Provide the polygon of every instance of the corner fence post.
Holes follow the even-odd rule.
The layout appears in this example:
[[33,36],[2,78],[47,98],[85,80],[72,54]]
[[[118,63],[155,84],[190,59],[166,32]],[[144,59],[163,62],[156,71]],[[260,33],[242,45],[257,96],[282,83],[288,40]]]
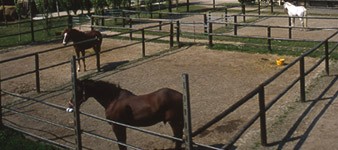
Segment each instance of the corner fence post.
[[192,137],[191,120],[190,102],[189,81],[189,77],[188,74],[184,74],[182,75],[183,83],[183,87],[184,91],[183,96],[183,106],[184,124],[184,133],[183,140],[185,143],[185,149],[190,150],[192,150]]
[[328,40],[326,40],[325,43],[325,67],[326,73],[328,76],[330,72],[328,71],[330,71],[329,66],[329,53]]
[[39,54],[37,53],[35,53],[35,68],[36,82],[36,89],[39,94],[40,92],[40,78],[39,63]]
[[75,138],[76,150],[81,150],[82,148],[82,142],[81,133],[80,120],[79,111],[78,98],[76,93],[77,81],[76,57],[74,56],[73,56],[71,61],[72,83],[73,102],[74,104],[74,123],[76,139]]
[[261,137],[261,144],[264,146],[268,145],[267,144],[267,138],[266,121],[266,116],[265,99],[265,93],[264,86],[261,86],[259,92],[259,104],[260,112],[259,110],[260,120]]
[[305,96],[305,69],[304,65],[305,65],[304,61],[304,57],[301,57],[299,64],[300,64],[300,78],[299,76],[300,80],[300,100],[301,102],[305,102],[306,97]]

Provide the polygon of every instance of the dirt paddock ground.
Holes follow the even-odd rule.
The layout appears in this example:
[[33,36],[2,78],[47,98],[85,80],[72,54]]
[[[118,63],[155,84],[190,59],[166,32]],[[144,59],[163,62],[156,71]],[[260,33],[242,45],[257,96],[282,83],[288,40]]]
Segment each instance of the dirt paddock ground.
[[[139,94],[145,94],[166,86],[182,92],[182,82],[181,75],[186,72],[190,77],[191,106],[193,131],[226,109],[265,80],[284,67],[275,65],[275,59],[281,57],[276,55],[254,54],[208,50],[205,46],[184,47],[178,50],[171,51],[121,67],[116,70],[105,70],[93,77],[95,79],[118,83],[124,88]],[[255,97],[243,107],[198,136],[194,138],[195,142],[215,146],[225,143],[258,110],[257,98]],[[70,64],[42,71],[41,80],[42,94],[33,96],[42,101],[55,103],[66,107],[71,95],[70,86],[63,86],[70,82]],[[74,132],[69,130],[29,120],[11,113],[5,113],[5,122],[67,145],[72,145],[74,141]],[[21,112],[37,115],[68,126],[72,126],[72,114],[47,107],[37,103],[27,101],[19,102],[19,100],[10,98],[6,96],[3,101],[13,108],[20,108]],[[173,147],[172,141],[163,140],[134,131],[128,129],[128,143],[144,149],[161,149]],[[131,61],[140,57],[139,45],[117,50],[101,56],[102,64],[111,64]],[[32,96],[34,88],[35,79],[30,76],[2,83],[3,89]],[[114,137],[111,127],[106,123],[81,116],[81,127],[86,131],[110,137]],[[285,83],[298,76],[298,66],[291,69],[276,82],[267,87],[267,99],[278,93]],[[67,60],[73,52],[71,47],[65,50],[53,52],[54,56],[50,55],[41,56],[41,65],[54,64],[62,59]],[[86,149],[115,149],[116,145],[102,140],[94,139],[84,135],[83,144]],[[26,69],[33,62],[29,59],[2,66],[7,71],[2,71],[2,77]],[[81,111],[104,117],[104,110],[94,99],[90,99],[82,105]],[[18,53],[30,52],[59,46],[59,42],[46,45],[26,47],[16,51],[1,54],[2,59],[14,56]],[[154,126],[145,128],[150,130],[165,134],[172,135],[169,126],[161,123]],[[87,76],[95,71],[94,58],[88,58],[87,62],[89,71],[79,73],[79,77]],[[297,100],[297,96],[291,92],[283,102],[277,106],[281,110],[286,103]],[[148,54],[160,51],[156,48],[168,46],[167,45],[149,44]],[[104,40],[104,48],[112,43],[119,45],[129,41],[115,40]],[[310,58],[305,60],[307,65],[313,64],[317,59]],[[283,56],[287,63],[293,61],[293,57]],[[321,69],[312,75],[307,80],[314,78]],[[280,112],[276,108],[271,114]],[[276,115],[271,115],[268,119],[272,119]]]
[[[189,74],[192,119],[193,131],[226,109],[255,88],[261,83],[283,68],[274,64],[277,58],[285,58],[287,63],[292,62],[296,57],[262,54],[252,54],[224,51],[213,51],[202,45],[195,45],[169,51],[165,50],[169,48],[169,44],[147,43],[146,54],[149,56],[156,53],[162,52],[146,59],[141,59],[141,44],[112,51],[101,56],[102,73],[95,73],[94,57],[86,59],[88,71],[78,73],[79,77],[90,77],[96,80],[102,80],[117,83],[123,88],[127,89],[137,94],[145,94],[167,86],[182,92],[182,73]],[[70,63],[58,67],[41,71],[41,94],[35,94],[35,75],[30,75],[13,80],[3,82],[1,86],[4,90],[35,98],[40,101],[53,103],[66,107],[68,101],[71,97],[71,88],[69,84],[71,80]],[[226,143],[258,110],[257,95],[246,104],[201,134],[193,138],[195,142],[216,147]],[[4,112],[4,123],[8,124],[66,145],[73,146],[75,141],[74,131],[54,126],[38,121],[33,121],[24,116],[20,116],[15,113]],[[54,109],[34,102],[11,97],[7,95],[2,98],[2,103],[23,113],[35,115],[48,120],[69,126],[73,126],[73,115],[62,110]],[[143,149],[168,149],[174,146],[171,141],[161,139],[132,130],[128,130],[127,137],[127,143]],[[266,116],[269,123],[278,121],[278,117],[288,109],[290,104],[298,100],[299,85],[297,83],[289,93],[273,106]],[[266,104],[277,95],[283,88],[299,75],[299,69],[297,64],[274,82],[266,87]],[[81,116],[81,126],[84,131],[116,139],[110,125],[104,122],[94,120],[85,116]],[[34,56],[22,60],[0,65],[2,79],[22,72],[34,70]],[[60,50],[40,55],[40,67],[44,67],[64,61],[69,61],[74,52],[72,46]],[[55,47],[61,46],[61,43],[50,43],[48,44],[22,47],[16,50],[0,54],[0,59],[2,60]],[[84,149],[117,149],[117,145],[111,142],[93,138],[84,133],[83,138]],[[246,150],[250,144],[259,141],[259,136],[255,136],[259,130],[259,126],[256,122],[233,147]],[[104,118],[104,109],[91,97],[87,102],[82,105],[81,111],[99,116]],[[103,39],[103,49],[109,49],[134,42],[127,40],[121,40]],[[155,132],[172,135],[170,127],[162,123],[153,126],[144,128]],[[306,78],[306,82],[309,86],[314,78],[318,77],[323,71],[322,65]],[[321,32],[325,38],[328,32],[308,31],[312,33],[309,37],[320,37]],[[307,69],[318,60],[313,58],[305,58]],[[250,29],[241,28],[240,33],[257,34]],[[266,31],[262,32],[256,31],[265,35]]]

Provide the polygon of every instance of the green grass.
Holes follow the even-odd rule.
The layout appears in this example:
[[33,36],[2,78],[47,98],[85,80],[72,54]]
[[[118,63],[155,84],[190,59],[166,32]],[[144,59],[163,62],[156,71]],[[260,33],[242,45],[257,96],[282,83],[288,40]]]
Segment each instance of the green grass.
[[14,131],[8,128],[3,127],[5,128],[0,128],[0,148],[3,150],[57,150],[58,148],[39,142],[32,141],[27,139],[20,133]]
[[[1,24],[0,27],[0,36],[5,36],[7,37],[4,37],[0,38],[1,42],[0,43],[0,50],[6,48],[14,46],[23,45],[29,44],[32,43],[32,37],[31,33],[24,34],[11,36],[6,36],[7,35],[17,34],[31,31],[31,24],[30,22],[20,23],[22,24],[17,24],[13,23],[9,23],[8,25]],[[61,38],[62,37],[56,33],[58,33],[62,32],[68,25],[67,21],[67,17],[59,17],[61,18],[55,17],[57,18],[50,19],[50,21],[48,25],[45,20],[38,20],[34,21],[33,25],[34,27],[34,42],[46,42]]]

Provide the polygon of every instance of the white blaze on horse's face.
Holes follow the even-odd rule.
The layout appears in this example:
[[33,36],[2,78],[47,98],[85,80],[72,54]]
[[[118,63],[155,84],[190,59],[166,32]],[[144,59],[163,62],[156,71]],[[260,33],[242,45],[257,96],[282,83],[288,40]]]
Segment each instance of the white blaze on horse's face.
[[67,33],[64,33],[63,45],[66,45],[67,43],[66,39],[67,37]]

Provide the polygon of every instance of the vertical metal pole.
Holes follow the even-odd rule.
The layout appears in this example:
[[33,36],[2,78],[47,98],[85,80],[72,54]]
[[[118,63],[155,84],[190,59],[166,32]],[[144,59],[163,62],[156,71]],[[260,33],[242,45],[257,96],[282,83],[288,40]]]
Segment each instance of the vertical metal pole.
[[288,16],[289,24],[289,39],[292,39],[292,33],[291,20],[293,18],[289,17]]
[[226,6],[224,12],[224,17],[225,21],[224,19],[225,23],[226,28],[228,25],[228,10]]
[[205,14],[203,14],[204,26],[204,33],[207,33],[208,32],[207,27],[207,15]]
[[213,10],[215,10],[215,0],[213,0]]
[[94,30],[94,26],[93,28],[94,24],[94,17],[92,15],[90,19],[91,19],[91,30]]
[[2,116],[2,95],[1,92],[2,94],[1,90],[2,92],[1,81],[1,70],[0,72],[0,127],[4,126],[3,125]]
[[274,3],[273,5],[273,0],[270,0],[271,8],[271,13],[273,13],[274,12],[273,7]]
[[34,27],[33,13],[32,10],[32,4],[31,0],[29,0],[30,14],[30,21],[31,35],[31,41],[34,42],[35,42]]
[[187,5],[186,10],[188,13],[190,11],[189,8],[190,3],[189,0],[186,1]]
[[258,15],[262,14],[261,13],[261,0],[258,0]]
[[301,102],[305,102],[306,99],[305,94],[305,70],[304,61],[304,57],[301,57],[299,64],[300,62],[300,98]]
[[213,45],[213,38],[212,34],[213,30],[212,27],[212,23],[210,22],[207,24],[209,25],[208,32],[209,48],[210,47],[214,46]]
[[237,15],[234,15],[234,35],[237,35]]
[[77,85],[77,77],[76,62],[76,58],[77,57],[73,56],[71,61],[72,83],[72,88],[74,108],[74,123],[76,139],[75,138],[76,150],[81,150],[82,148],[82,141],[81,132],[80,121],[79,110],[78,99],[76,91]]
[[145,57],[145,34],[144,36],[145,32],[144,34],[144,29],[140,30],[142,31],[142,57]]
[[162,21],[159,21],[159,30],[162,30]]
[[271,46],[271,28],[269,25],[267,28],[267,34],[268,46],[268,50],[271,51],[272,51]]
[[261,137],[261,144],[264,146],[268,145],[267,144],[267,138],[266,121],[266,114],[265,110],[266,112],[265,105],[265,93],[264,86],[262,86],[260,87],[259,96],[259,103],[260,113],[259,111],[260,117],[260,121]]
[[171,22],[170,25],[170,41],[169,45],[170,43],[170,48],[174,47],[173,46],[173,35],[174,37],[173,32],[174,32],[173,29],[173,22]]
[[[129,22],[129,28],[132,29],[132,19],[130,17]],[[130,30],[130,34],[129,37],[130,35],[130,40],[134,39],[132,37],[133,32],[131,31]]]
[[181,47],[180,40],[180,23],[178,20],[176,23],[177,28],[176,26],[176,39],[178,47]]
[[[96,52],[96,60],[97,72],[100,72],[101,71],[100,62],[100,52],[98,52],[100,51]],[[102,40],[102,39],[101,38],[101,40]]]
[[245,4],[243,2],[242,4],[241,7],[242,5],[242,10],[243,20],[244,24],[246,22],[246,18],[245,13],[246,15],[245,8]]
[[40,92],[40,78],[39,63],[39,54],[37,53],[35,53],[35,68],[36,82],[36,89],[39,94]]
[[326,74],[329,75],[329,69],[330,71],[329,66],[329,53],[328,40],[326,40],[325,43],[325,66]]
[[184,91],[183,96],[183,106],[184,124],[184,135],[183,139],[185,143],[186,146],[184,147],[188,150],[192,150],[192,137],[191,120],[190,102],[189,81],[189,77],[188,74],[184,74],[182,75],[183,83],[183,87]]
[[71,15],[68,15],[68,27],[70,30],[73,26],[73,19]]

